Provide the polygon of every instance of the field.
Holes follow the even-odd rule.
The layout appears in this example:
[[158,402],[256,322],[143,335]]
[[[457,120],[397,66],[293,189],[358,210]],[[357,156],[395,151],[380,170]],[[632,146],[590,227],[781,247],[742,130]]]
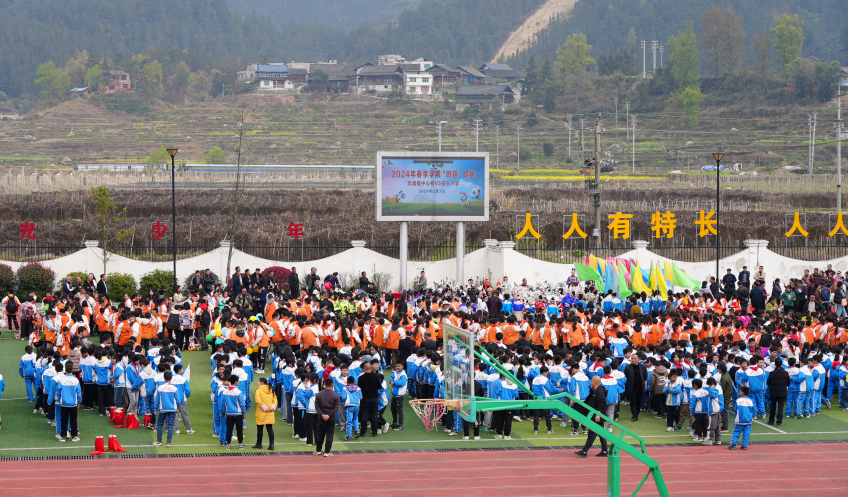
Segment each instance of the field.
[[[192,364],[191,389],[189,408],[193,428],[198,432],[193,435],[175,435],[173,448],[153,447],[155,433],[144,429],[134,430],[114,429],[107,419],[99,417],[95,411],[80,411],[81,443],[59,443],[54,437],[56,429],[48,425],[45,416],[32,414],[32,404],[27,402],[23,384],[16,371],[23,349],[22,342],[8,339],[9,333],[5,330],[0,345],[0,369],[7,385],[0,404],[3,423],[0,432],[0,457],[16,457],[86,455],[93,449],[94,437],[115,434],[130,454],[196,454],[225,452],[211,436],[210,370],[208,354],[203,352],[185,352],[183,358],[184,364]],[[403,432],[391,431],[374,439],[369,436],[345,443],[338,432],[334,449],[340,451],[416,449],[519,447],[557,447],[583,445],[585,436],[568,436],[568,429],[559,427],[559,421],[554,422],[555,435],[546,435],[543,422],[539,435],[532,434],[532,422],[526,421],[513,423],[513,441],[495,441],[492,433],[482,432],[480,441],[464,441],[439,430],[429,433],[407,405]],[[787,443],[804,440],[845,440],[848,436],[848,414],[835,407],[814,418],[798,420],[787,419],[781,428],[771,427],[760,421],[755,422],[751,441]],[[620,421],[652,445],[667,444],[681,445],[691,443],[691,438],[682,433],[665,433],[665,421],[643,413],[637,423],[629,423],[629,407],[622,406]],[[292,429],[281,422],[278,414],[275,430],[276,437],[275,448],[281,452],[305,452],[313,449],[291,439]],[[254,412],[248,412],[245,434],[248,446],[255,444]],[[728,441],[731,433],[724,433],[724,441]],[[391,422],[390,411],[384,415]]]

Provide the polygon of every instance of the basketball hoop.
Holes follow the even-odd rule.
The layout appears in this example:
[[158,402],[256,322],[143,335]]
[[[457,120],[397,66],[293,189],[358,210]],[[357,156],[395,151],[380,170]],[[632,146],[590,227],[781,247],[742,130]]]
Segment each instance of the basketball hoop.
[[409,401],[409,403],[415,413],[421,420],[424,425],[428,433],[435,428],[438,421],[444,413],[444,399],[414,399]]

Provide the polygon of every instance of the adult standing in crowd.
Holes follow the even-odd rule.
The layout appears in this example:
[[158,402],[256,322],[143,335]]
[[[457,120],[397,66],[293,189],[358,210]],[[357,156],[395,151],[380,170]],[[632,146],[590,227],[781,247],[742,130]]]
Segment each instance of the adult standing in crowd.
[[324,379],[324,389],[319,392],[316,396],[315,405],[317,419],[316,440],[316,455],[332,456],[332,447],[334,436],[335,418],[340,406],[340,397],[334,390],[334,381],[331,377]]

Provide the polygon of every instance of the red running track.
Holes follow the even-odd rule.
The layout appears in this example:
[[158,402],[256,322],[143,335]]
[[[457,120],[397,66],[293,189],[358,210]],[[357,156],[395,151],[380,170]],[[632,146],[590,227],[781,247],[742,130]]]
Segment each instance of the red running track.
[[[118,459],[64,461],[4,462],[0,467],[0,482],[4,495],[61,495],[65,497],[161,496],[278,494],[303,496],[319,492],[323,495],[414,496],[432,497],[435,492],[454,492],[461,497],[535,495],[606,496],[606,460],[593,457],[595,449],[587,460],[579,458],[570,450],[538,451],[419,453],[341,454],[328,458],[317,456],[293,456],[123,460]],[[670,495],[726,495],[731,492],[768,492],[770,497],[810,494],[842,494],[848,486],[848,475],[840,469],[840,461],[847,453],[843,444],[753,445],[748,451],[730,451],[725,447],[669,447],[649,449],[649,454],[659,461]],[[647,469],[631,457],[622,454],[622,495],[630,495]],[[639,495],[657,495],[656,487],[649,478]]]

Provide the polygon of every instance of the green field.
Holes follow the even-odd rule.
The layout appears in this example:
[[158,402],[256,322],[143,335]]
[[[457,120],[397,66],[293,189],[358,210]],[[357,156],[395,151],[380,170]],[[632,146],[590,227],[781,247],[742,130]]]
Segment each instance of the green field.
[[[210,373],[208,354],[203,352],[189,352],[184,354],[184,363],[193,364],[189,407],[193,428],[198,432],[193,435],[175,435],[173,448],[154,448],[155,433],[145,429],[134,430],[116,429],[104,418],[99,417],[96,411],[81,411],[79,419],[82,441],[61,443],[54,438],[56,429],[48,425],[45,416],[32,414],[33,406],[26,400],[23,381],[16,373],[24,342],[8,339],[9,333],[5,330],[0,345],[0,372],[4,376],[6,387],[0,406],[3,424],[0,430],[0,457],[31,456],[86,455],[93,449],[94,437],[114,434],[130,454],[223,452],[211,432]],[[490,433],[482,431],[480,441],[464,441],[459,437],[451,437],[440,430],[429,433],[407,405],[404,431],[391,431],[374,439],[369,436],[345,443],[338,432],[333,448],[338,451],[372,449],[430,449],[455,447],[536,446],[574,446],[583,444],[585,436],[569,437],[567,428],[561,428],[558,421],[554,421],[555,434],[547,436],[543,421],[538,435],[532,435],[532,421],[513,422],[513,441],[496,441]],[[780,429],[767,426],[760,420],[754,424],[752,441],[828,440],[848,438],[848,413],[835,407],[819,416],[801,420],[787,419]],[[665,433],[665,420],[643,413],[637,423],[630,423],[629,406],[622,406],[621,422],[645,439],[648,444],[688,443],[692,441],[684,432]],[[277,451],[307,451],[313,449],[292,439],[292,428],[281,422],[279,412],[275,429]],[[247,452],[255,442],[254,412],[248,412],[246,435]],[[723,434],[724,444],[730,439],[730,432]],[[389,410],[384,416],[391,423]]]
[[393,205],[384,199],[382,202],[383,216],[413,216],[417,215],[424,216],[456,216],[460,215],[467,216],[483,216],[485,213],[485,201],[481,199],[472,201],[471,204],[463,203],[430,204],[420,203],[396,203]]

